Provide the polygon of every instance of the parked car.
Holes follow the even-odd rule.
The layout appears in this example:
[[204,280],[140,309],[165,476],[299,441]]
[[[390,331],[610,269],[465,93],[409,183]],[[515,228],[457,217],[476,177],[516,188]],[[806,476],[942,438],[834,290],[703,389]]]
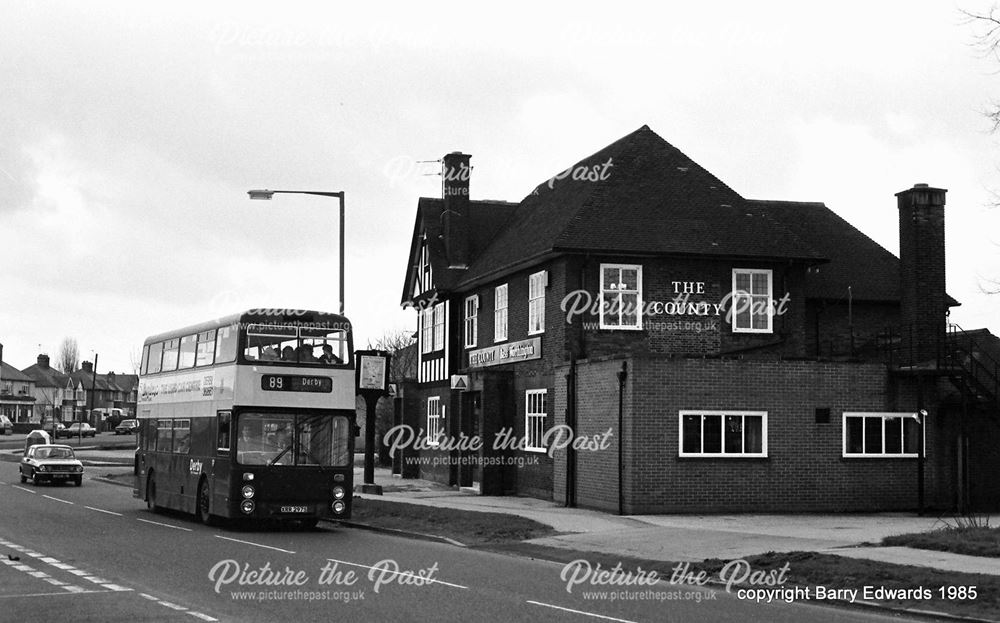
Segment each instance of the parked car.
[[135,434],[139,429],[138,421],[134,419],[125,419],[114,429],[116,435],[121,434]]
[[10,419],[6,416],[0,415],[0,434],[7,435],[11,435],[13,432],[13,425]]
[[43,482],[51,483],[72,481],[77,486],[81,486],[83,477],[83,465],[75,456],[73,449],[69,446],[54,444],[37,444],[27,448],[19,466],[21,483],[25,483],[30,478],[35,486]]
[[75,437],[79,436],[86,437],[95,437],[97,431],[87,423],[74,422],[62,429],[57,429],[56,433],[58,437]]

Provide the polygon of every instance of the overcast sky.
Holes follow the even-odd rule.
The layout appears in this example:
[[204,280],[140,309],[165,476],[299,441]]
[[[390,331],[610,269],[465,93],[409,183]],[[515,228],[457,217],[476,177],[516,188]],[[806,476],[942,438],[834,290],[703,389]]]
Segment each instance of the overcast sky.
[[645,124],[747,198],[821,201],[885,247],[898,252],[895,193],[920,181],[947,188],[948,292],[963,304],[951,317],[965,328],[987,327],[1000,335],[1000,297],[981,293],[986,278],[1000,276],[1000,210],[987,207],[1000,185],[1000,140],[982,113],[999,95],[996,60],[985,59],[971,45],[974,33],[958,10],[984,8],[977,2],[844,2],[806,10],[802,3],[724,2],[569,4],[557,10],[540,3],[410,3],[370,8],[357,3],[216,3],[58,2],[3,0],[0,40],[0,327],[4,360],[22,369],[70,335],[78,340],[82,359],[100,353],[99,372],[127,370],[146,336],[253,307],[337,308],[337,200],[283,195],[265,203],[247,200],[248,188],[344,190],[347,204],[347,314],[354,319],[359,347],[388,329],[415,328],[415,313],[398,309],[417,198],[440,195],[437,159],[451,150],[472,153],[472,198],[520,201],[541,181]]

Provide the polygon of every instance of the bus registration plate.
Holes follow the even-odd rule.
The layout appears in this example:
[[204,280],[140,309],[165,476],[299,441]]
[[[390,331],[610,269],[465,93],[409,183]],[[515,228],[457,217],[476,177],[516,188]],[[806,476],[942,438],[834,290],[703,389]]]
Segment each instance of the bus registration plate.
[[280,513],[308,513],[308,507],[306,506],[280,506]]

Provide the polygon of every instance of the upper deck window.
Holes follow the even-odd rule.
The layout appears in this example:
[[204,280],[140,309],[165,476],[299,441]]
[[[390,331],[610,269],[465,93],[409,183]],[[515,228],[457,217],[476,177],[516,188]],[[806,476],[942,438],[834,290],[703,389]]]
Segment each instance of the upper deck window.
[[247,329],[247,336],[244,357],[247,361],[258,361],[272,363],[287,363],[299,365],[342,365],[349,362],[347,339],[347,333],[344,329],[319,327],[298,327],[290,325],[252,324]]

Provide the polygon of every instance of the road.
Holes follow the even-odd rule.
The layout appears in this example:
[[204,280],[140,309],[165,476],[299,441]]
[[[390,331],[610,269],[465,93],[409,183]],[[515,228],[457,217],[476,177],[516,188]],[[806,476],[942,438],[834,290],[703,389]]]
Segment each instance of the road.
[[327,524],[314,531],[209,528],[182,514],[148,512],[127,487],[89,479],[98,470],[92,469],[82,487],[20,485],[16,463],[0,463],[0,620],[146,621],[286,621],[311,620],[422,621],[783,621],[900,621],[861,610],[785,603],[762,605],[741,601],[725,591],[669,585],[590,587],[607,593],[588,599],[582,584],[568,591],[561,564],[403,538]]

